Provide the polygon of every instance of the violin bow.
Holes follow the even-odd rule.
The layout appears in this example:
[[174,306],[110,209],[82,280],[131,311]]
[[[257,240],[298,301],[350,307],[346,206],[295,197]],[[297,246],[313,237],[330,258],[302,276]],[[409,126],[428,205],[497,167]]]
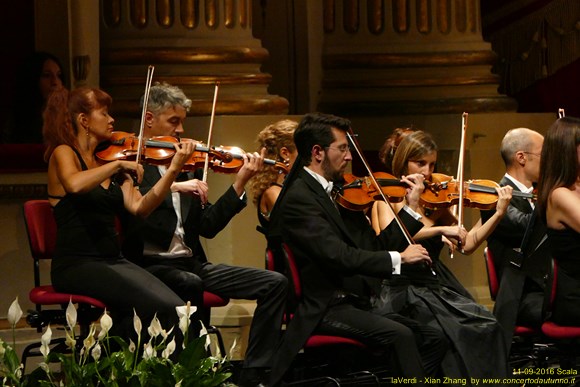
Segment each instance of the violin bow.
[[142,148],[143,142],[143,136],[145,123],[145,119],[148,106],[148,102],[149,98],[151,85],[154,71],[154,66],[150,65],[148,69],[143,103],[140,127],[138,138],[138,145],[137,149],[136,162],[139,163],[141,159]]
[[[377,191],[378,191],[383,201],[385,202],[392,213],[397,224],[403,233],[407,242],[410,245],[415,243],[411,235],[402,222],[400,218],[388,200],[386,196],[382,190],[380,185],[376,179],[369,165],[366,160],[361,151],[358,143],[351,129],[346,133],[350,142],[352,143],[370,178],[372,183]],[[437,275],[436,274],[431,267],[429,267],[433,275]]]
[[[464,184],[464,169],[465,147],[466,132],[467,130],[468,113],[463,112],[462,117],[462,130],[460,146],[460,151],[458,165],[458,175],[459,197],[459,201],[457,205],[457,212],[458,226],[463,228],[464,210],[464,195],[465,191]],[[451,257],[453,257],[453,250],[451,253]],[[458,246],[462,249],[461,245]]]
[[[213,101],[212,106],[208,135],[207,146],[209,150],[211,145],[211,140],[214,122],[216,108],[217,98],[219,87],[219,82],[216,82],[215,84]],[[207,178],[208,171],[209,165],[209,151],[205,154],[205,161],[202,181],[206,182]]]
[[558,118],[562,118],[565,117],[565,110],[563,108],[559,108],[558,111]]

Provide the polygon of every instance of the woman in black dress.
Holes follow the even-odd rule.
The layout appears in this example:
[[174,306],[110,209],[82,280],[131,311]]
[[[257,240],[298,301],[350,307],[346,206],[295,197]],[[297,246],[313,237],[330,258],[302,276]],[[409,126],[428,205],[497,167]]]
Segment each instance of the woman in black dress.
[[[466,378],[469,385],[471,378],[506,377],[508,370],[507,357],[501,328],[492,314],[484,307],[477,304],[448,268],[438,258],[445,243],[455,246],[459,240],[465,252],[471,253],[488,237],[505,213],[511,197],[511,187],[504,187],[498,190],[499,198],[495,215],[482,225],[481,219],[469,232],[457,225],[457,220],[447,208],[430,211],[422,207],[418,208],[425,226],[414,237],[415,241],[421,244],[428,250],[433,263],[433,272],[424,266],[416,265],[403,265],[399,276],[394,275],[390,280],[384,281],[380,296],[373,302],[376,313],[397,313],[443,330],[452,345],[442,364],[443,376],[455,378]],[[386,150],[383,155],[392,155],[392,173],[397,177],[415,173],[422,173],[427,181],[431,179],[437,159],[437,146],[430,135],[422,131],[415,131],[411,133],[405,132],[402,141],[390,141],[398,147],[392,151]],[[372,210],[371,219],[376,231],[385,227],[393,218],[385,202],[376,202]],[[395,212],[406,203],[394,204]]]
[[58,291],[80,294],[96,298],[104,302],[116,317],[115,326],[120,329],[120,334],[131,332],[133,309],[147,325],[156,313],[165,328],[169,329],[178,322],[175,307],[184,305],[184,301],[159,280],[145,270],[130,262],[121,255],[118,235],[115,225],[117,216],[125,216],[124,212],[137,216],[146,216],[162,201],[185,162],[193,152],[193,143],[185,143],[176,147],[176,152],[164,178],[146,195],[142,196],[133,183],[142,179],[143,167],[134,161],[116,161],[100,164],[95,155],[96,146],[112,137],[114,119],[107,113],[113,99],[100,89],[80,88],[69,93],[65,88],[51,93],[45,112],[43,132],[47,146],[45,158],[48,162],[48,193],[57,224],[57,235],[56,248],[51,270],[52,283]]

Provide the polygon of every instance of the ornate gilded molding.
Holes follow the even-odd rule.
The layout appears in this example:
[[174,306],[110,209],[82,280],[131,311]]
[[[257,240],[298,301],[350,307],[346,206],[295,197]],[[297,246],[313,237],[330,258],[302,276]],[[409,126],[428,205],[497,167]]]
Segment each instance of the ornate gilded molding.
[[376,54],[361,54],[355,55],[343,54],[325,55],[323,64],[326,69],[357,68],[368,69],[379,68],[420,67],[443,66],[462,66],[491,65],[495,63],[497,56],[491,51],[464,51],[464,52],[408,53],[400,53],[390,54],[386,53]]
[[138,47],[118,49],[110,49],[101,53],[101,62],[106,65],[137,64],[193,64],[246,63],[258,64],[263,62],[268,56],[268,51],[260,47],[249,48],[247,47],[231,47],[224,46],[220,47],[176,47],[162,48]]

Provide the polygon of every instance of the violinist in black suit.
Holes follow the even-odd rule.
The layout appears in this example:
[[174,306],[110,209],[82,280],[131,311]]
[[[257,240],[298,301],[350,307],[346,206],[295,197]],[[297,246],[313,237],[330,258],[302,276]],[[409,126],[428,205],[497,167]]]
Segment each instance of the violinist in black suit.
[[[153,213],[140,224],[133,224],[125,240],[125,254],[163,281],[184,300],[190,301],[200,309],[203,304],[203,290],[209,291],[223,297],[238,299],[257,300],[242,372],[237,384],[241,386],[257,386],[268,378],[270,362],[279,339],[287,292],[287,278],[279,273],[255,268],[209,263],[199,241],[199,237],[212,238],[224,228],[232,218],[246,206],[246,194],[244,188],[249,179],[262,168],[263,154],[244,154],[244,162],[233,183],[214,205],[207,202],[208,185],[201,178],[199,173],[183,173],[171,187],[171,192]],[[145,122],[145,138],[156,136],[178,136],[183,133],[183,122],[192,103],[178,87],[163,83],[151,86]],[[139,188],[144,193],[150,190],[166,171],[164,166],[145,165],[143,180]]]
[[[493,312],[506,331],[510,344],[515,324],[538,328],[542,323],[542,312],[544,281],[549,269],[549,253],[546,241],[546,226],[534,211],[535,205],[534,200],[516,195],[517,191],[531,194],[539,178],[541,152],[544,139],[541,134],[526,128],[516,128],[507,132],[502,141],[500,152],[506,167],[506,172],[499,185],[512,185],[514,193],[506,214],[487,241],[494,258],[495,265],[500,281],[500,287]],[[482,211],[482,219],[488,218],[494,211]]]
[[[448,347],[442,332],[398,315],[381,316],[370,312],[369,298],[380,286],[380,280],[400,271],[400,264],[431,264],[430,256],[421,245],[409,245],[397,225],[393,224],[386,228],[377,237],[363,211],[352,211],[335,206],[330,194],[333,185],[341,180],[347,166],[352,159],[346,134],[350,127],[350,121],[334,116],[315,113],[304,116],[295,132],[294,141],[298,151],[298,157],[272,212],[269,238],[280,237],[292,250],[300,272],[303,296],[282,340],[272,367],[272,385],[280,380],[307,339],[312,333],[346,336],[360,341],[371,348],[384,350],[387,356],[392,356],[390,364],[401,376],[418,378],[435,373]],[[403,208],[399,215],[412,236],[423,226],[417,219],[418,215],[412,208],[417,206],[423,183],[423,175],[412,175],[403,179],[410,187],[408,197],[411,208]]]

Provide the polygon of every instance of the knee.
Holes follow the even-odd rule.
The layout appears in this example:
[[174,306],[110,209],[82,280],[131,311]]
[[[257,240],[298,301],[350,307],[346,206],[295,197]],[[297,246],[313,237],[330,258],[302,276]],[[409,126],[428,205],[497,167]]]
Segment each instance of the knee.
[[198,305],[203,298],[203,282],[201,278],[195,274],[188,272],[183,271],[178,274],[174,279],[173,283],[168,285],[173,289],[177,295],[185,301],[191,301],[194,305]]
[[272,285],[272,289],[276,289],[276,291],[281,292],[286,292],[288,287],[288,280],[285,275],[282,274],[277,272],[272,271],[271,273],[270,271],[270,281]]

